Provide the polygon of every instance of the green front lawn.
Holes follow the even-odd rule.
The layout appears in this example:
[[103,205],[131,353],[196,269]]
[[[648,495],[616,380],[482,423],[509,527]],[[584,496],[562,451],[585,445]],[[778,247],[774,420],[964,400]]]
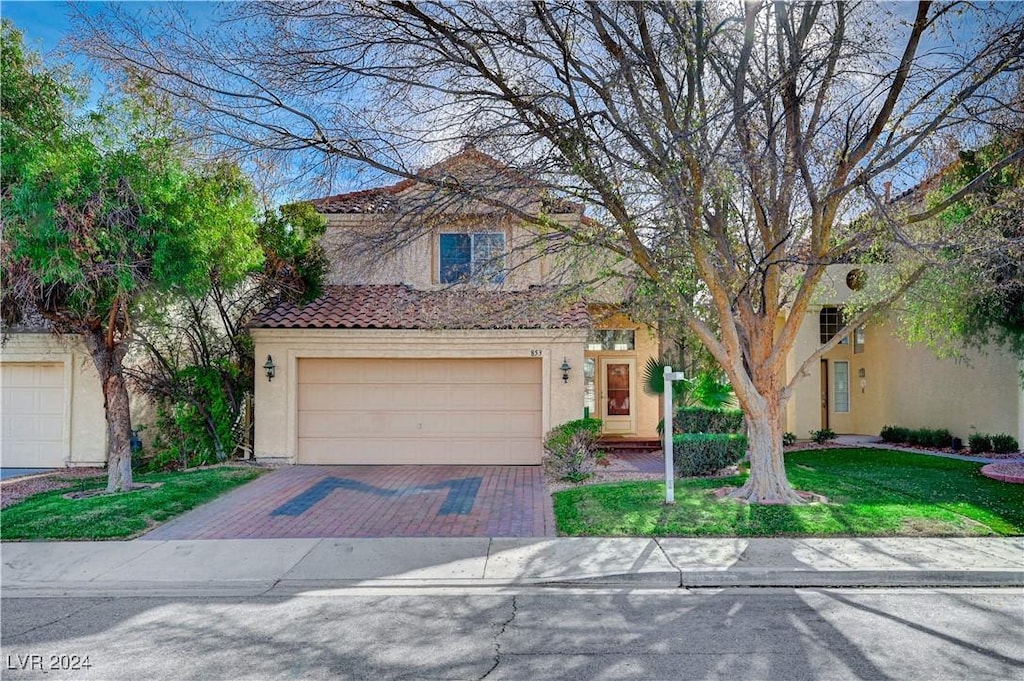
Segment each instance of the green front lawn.
[[38,494],[0,511],[0,540],[85,540],[129,538],[209,501],[228,490],[250,481],[263,472],[253,468],[217,467],[203,470],[159,473],[136,476],[135,483],[164,483],[159,487],[112,495],[102,495],[79,499],[65,499],[64,494],[91,489],[103,489],[106,484],[106,477],[85,479],[70,488]]
[[554,494],[555,521],[560,534],[576,536],[960,536],[1024,534],[1024,485],[1007,484],[981,476],[978,463],[879,449],[826,449],[790,453],[785,457],[789,480],[798,489],[823,494],[831,503],[800,506],[770,506],[750,505],[712,496],[712,489],[743,484],[744,474],[729,478],[676,480],[674,506],[664,505],[664,482],[646,481],[584,486]]

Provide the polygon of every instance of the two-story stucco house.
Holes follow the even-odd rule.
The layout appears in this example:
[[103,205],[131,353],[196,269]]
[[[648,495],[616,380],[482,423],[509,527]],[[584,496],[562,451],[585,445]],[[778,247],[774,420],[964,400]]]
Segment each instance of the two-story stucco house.
[[[660,399],[643,393],[637,377],[648,358],[659,354],[657,334],[649,327],[631,321],[607,303],[560,295],[564,274],[558,265],[558,249],[541,248],[549,234],[521,217],[542,212],[563,223],[582,220],[582,208],[562,202],[545,203],[540,193],[525,192],[515,211],[502,211],[485,202],[438,207],[416,214],[416,202],[432,202],[444,190],[407,180],[391,186],[321,198],[312,202],[329,221],[324,243],[333,255],[328,287],[322,297],[303,307],[286,303],[260,313],[250,325],[258,363],[274,366],[272,379],[258,371],[255,393],[255,456],[318,464],[540,464],[543,434],[556,425],[590,414],[603,420],[606,435],[656,437]],[[506,172],[494,160],[474,150],[467,150],[425,171],[456,183],[465,173]],[[395,229],[403,221],[420,221],[406,229]]]
[[[909,345],[901,338],[892,314],[864,324],[826,353],[796,385],[786,411],[786,429],[803,439],[810,431],[828,428],[838,433],[877,435],[886,424],[914,428],[945,428],[965,443],[972,433],[1009,434],[1024,444],[1024,388],[1021,384],[1022,362],[1003,348],[993,347],[965,352],[961,358],[940,358],[926,347]],[[829,269],[802,324],[788,362],[789,376],[793,376],[806,359],[843,327],[842,311],[852,295],[874,272],[855,265],[832,265]]]

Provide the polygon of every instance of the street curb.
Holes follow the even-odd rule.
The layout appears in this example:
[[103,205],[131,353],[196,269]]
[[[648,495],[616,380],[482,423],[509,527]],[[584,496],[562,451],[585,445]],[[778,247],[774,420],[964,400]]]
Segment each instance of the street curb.
[[685,588],[734,587],[750,586],[790,588],[813,587],[825,588],[830,587],[952,587],[1024,587],[1024,571],[1018,570],[834,570],[776,570],[760,568],[738,568],[725,571],[683,571],[680,585]]
[[772,587],[782,588],[826,587],[951,587],[991,587],[1024,588],[1024,570],[971,569],[967,570],[874,570],[868,569],[846,570],[813,570],[758,568],[730,568],[726,570],[684,570],[677,572],[610,574],[590,577],[518,580],[512,583],[551,586],[573,586],[590,585],[599,586],[630,585],[667,586],[671,584],[684,588]]
[[284,597],[310,591],[349,590],[364,588],[458,588],[462,589],[531,587],[564,588],[588,587],[713,588],[749,587],[776,588],[862,588],[885,587],[924,588],[960,588],[977,587],[1024,588],[1024,570],[776,570],[765,568],[740,568],[725,570],[694,570],[612,574],[587,576],[498,579],[481,578],[425,579],[299,580],[233,580],[218,582],[193,582],[145,581],[102,584],[97,582],[25,582],[3,585],[3,598],[156,597]]

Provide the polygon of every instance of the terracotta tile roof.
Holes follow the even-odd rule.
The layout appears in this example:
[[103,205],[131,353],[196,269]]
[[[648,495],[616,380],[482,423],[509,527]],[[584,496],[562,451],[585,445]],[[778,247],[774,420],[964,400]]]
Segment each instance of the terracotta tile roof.
[[339,194],[310,200],[316,210],[322,214],[367,214],[390,213],[396,212],[399,203],[397,196],[403,190],[411,187],[416,183],[412,180],[404,180],[398,183],[389,186]]
[[416,290],[404,285],[327,286],[323,296],[304,306],[288,302],[283,302],[258,314],[249,325],[256,328],[395,329],[531,329],[590,328],[591,319],[584,301],[566,303],[558,299],[558,290],[547,287],[534,287],[521,291],[493,291],[470,288],[456,288],[436,290]]
[[[550,194],[545,186],[530,177],[512,169],[490,156],[469,147],[438,163],[417,172],[420,177],[438,177],[461,164],[469,164],[478,170],[488,169],[488,173],[479,179],[482,183],[476,190],[485,192],[490,184],[494,190],[529,189],[541,199],[542,211],[552,214],[582,213],[583,206],[568,199]],[[415,179],[405,179],[393,185],[338,194],[308,200],[322,214],[385,214],[401,212],[402,205],[401,193],[418,185]]]

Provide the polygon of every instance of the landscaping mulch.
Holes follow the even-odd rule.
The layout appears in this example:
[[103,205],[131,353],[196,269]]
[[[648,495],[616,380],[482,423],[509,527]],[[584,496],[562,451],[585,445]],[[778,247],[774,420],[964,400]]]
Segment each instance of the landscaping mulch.
[[36,494],[71,487],[83,479],[106,475],[106,469],[101,467],[80,467],[64,469],[47,473],[10,479],[0,482],[0,508],[6,508]]

